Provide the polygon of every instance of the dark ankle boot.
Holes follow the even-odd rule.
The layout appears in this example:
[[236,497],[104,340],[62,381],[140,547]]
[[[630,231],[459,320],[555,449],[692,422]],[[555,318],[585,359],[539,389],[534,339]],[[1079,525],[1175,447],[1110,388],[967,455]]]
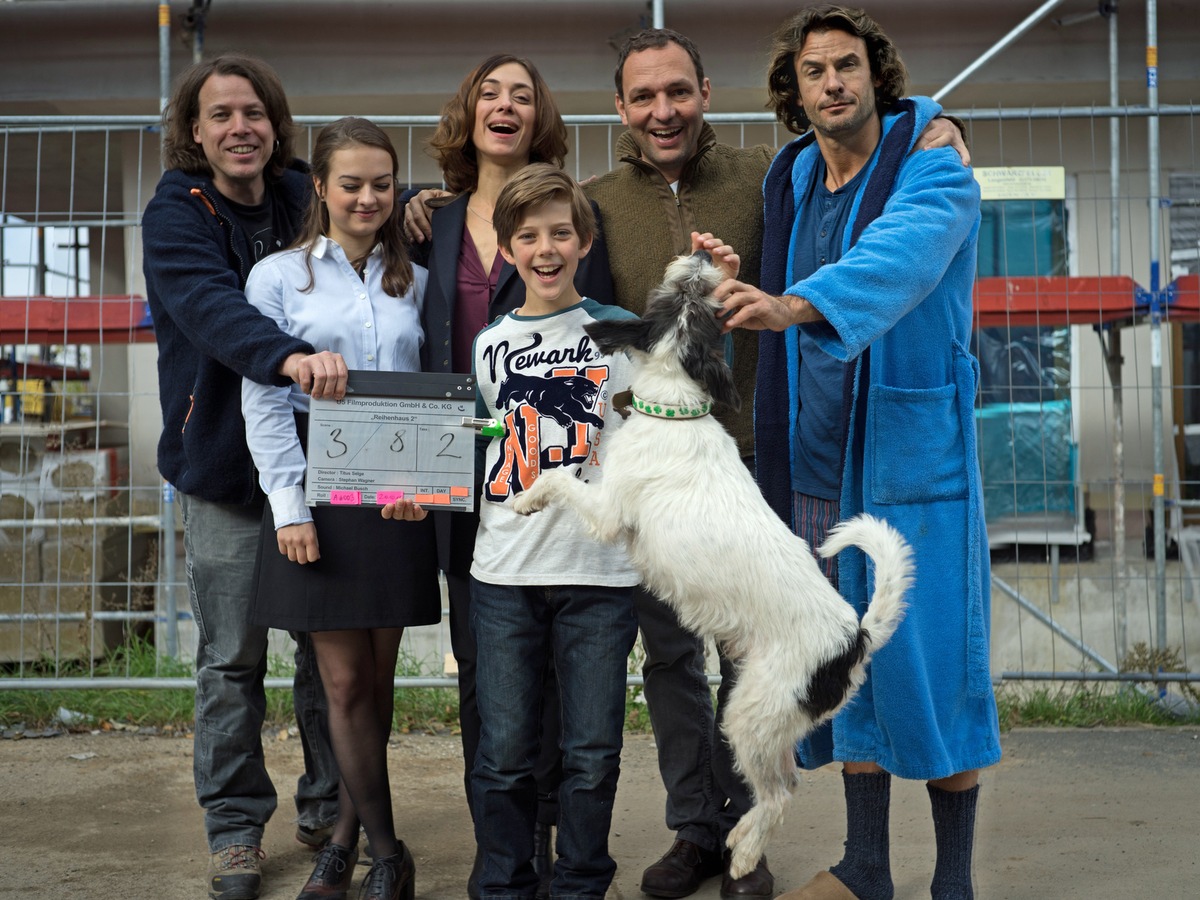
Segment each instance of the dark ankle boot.
[[548,900],[550,893],[550,885],[553,878],[554,864],[550,825],[537,822],[534,827],[533,838],[533,854],[531,862],[533,869],[539,880],[535,900]]

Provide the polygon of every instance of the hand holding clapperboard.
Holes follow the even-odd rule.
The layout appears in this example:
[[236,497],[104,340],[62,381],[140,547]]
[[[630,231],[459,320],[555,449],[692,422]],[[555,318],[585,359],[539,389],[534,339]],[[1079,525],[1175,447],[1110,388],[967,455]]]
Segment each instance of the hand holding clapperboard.
[[312,400],[310,409],[305,500],[308,505],[382,506],[405,498],[433,510],[469,511],[474,507],[474,439],[477,432],[494,433],[495,421],[475,418],[475,387],[471,375],[351,370],[347,395],[341,400]]

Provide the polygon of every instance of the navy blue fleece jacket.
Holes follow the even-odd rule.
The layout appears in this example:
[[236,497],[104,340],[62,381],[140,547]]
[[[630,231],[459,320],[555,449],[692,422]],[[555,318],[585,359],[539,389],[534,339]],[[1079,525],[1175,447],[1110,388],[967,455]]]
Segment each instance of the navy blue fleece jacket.
[[[179,490],[213,502],[248,504],[260,497],[241,412],[241,378],[246,377],[264,384],[286,385],[289,380],[277,374],[282,361],[295,352],[313,353],[312,345],[287,335],[246,300],[243,290],[254,259],[251,242],[209,177],[172,170],[164,173],[142,218],[145,285],[159,349],[158,370],[163,429],[158,448],[159,473]],[[296,160],[280,179],[268,179],[287,243],[298,233],[312,186],[303,163]]]

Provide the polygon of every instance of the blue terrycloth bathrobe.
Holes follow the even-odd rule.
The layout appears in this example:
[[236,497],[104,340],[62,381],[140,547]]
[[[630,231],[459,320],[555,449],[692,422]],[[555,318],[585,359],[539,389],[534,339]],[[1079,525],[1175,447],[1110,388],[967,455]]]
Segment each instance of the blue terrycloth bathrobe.
[[[807,226],[793,220],[820,153],[811,132],[780,150],[764,183],[765,215],[762,286],[768,293],[804,296],[828,321],[807,326],[826,352],[854,366],[847,387],[847,424],[840,512],[843,519],[865,511],[890,521],[912,545],[917,569],[905,619],[891,641],[873,656],[866,685],[835,719],[797,747],[801,764],[810,769],[832,761],[873,762],[901,778],[935,779],[995,763],[1000,756],[997,714],[989,673],[990,576],[973,410],[979,367],[969,352],[980,194],[972,174],[949,148],[908,154],[914,140],[940,108],[930,100],[901,101],[883,119],[883,137],[853,204],[842,260],[789,285],[794,234]],[[790,519],[790,443],[795,434],[798,358],[795,331],[762,334],[756,400],[756,441],[760,479],[769,501],[786,521]],[[872,574],[862,551],[848,550],[839,559],[839,590],[863,613],[873,587]]]

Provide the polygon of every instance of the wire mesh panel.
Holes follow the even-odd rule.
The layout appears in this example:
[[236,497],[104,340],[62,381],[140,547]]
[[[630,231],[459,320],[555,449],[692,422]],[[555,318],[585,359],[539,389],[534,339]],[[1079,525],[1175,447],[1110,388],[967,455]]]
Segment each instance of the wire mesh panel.
[[[983,367],[977,422],[993,560],[993,671],[1006,679],[1105,678],[1162,667],[1185,673],[1200,671],[1200,508],[1200,418],[1200,301],[1195,230],[1200,164],[1197,108],[1166,109],[1159,150],[1164,201],[1152,207],[1144,110],[961,110],[975,168],[1008,185],[1002,197],[984,195],[973,349]],[[158,434],[157,353],[142,280],[140,216],[159,176],[159,136],[152,118],[0,119],[0,339],[0,686],[76,677],[122,685],[159,672],[134,670],[121,650],[137,639],[153,646],[161,659],[188,659],[193,642],[175,498],[156,472]],[[583,179],[621,164],[612,150],[622,127],[614,116],[570,116],[568,170]],[[379,117],[400,152],[402,183],[438,186],[441,176],[424,150],[437,117]],[[719,140],[736,145],[779,144],[788,138],[767,115],[711,116]],[[407,638],[409,653],[438,677],[449,648],[444,628],[432,627]],[[1163,361],[1166,471],[1155,472],[1152,370],[1157,353]],[[1159,575],[1146,532],[1156,484],[1168,498],[1166,555]],[[306,153],[322,119],[307,117],[298,146]],[[1157,349],[1148,323],[1161,302],[1165,324]],[[1159,220],[1162,247],[1148,245],[1151,215]],[[1150,257],[1163,262],[1155,285]]]

